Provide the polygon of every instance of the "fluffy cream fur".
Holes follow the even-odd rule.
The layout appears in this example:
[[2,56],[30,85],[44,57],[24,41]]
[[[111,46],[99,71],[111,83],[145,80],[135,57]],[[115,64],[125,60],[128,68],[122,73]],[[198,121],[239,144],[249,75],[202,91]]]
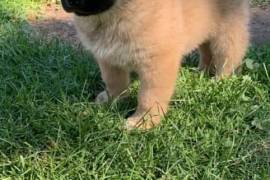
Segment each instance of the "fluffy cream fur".
[[143,129],[147,129],[151,128],[159,123],[162,116],[166,113],[169,102],[174,90],[175,82],[179,66],[179,60],[186,54],[199,47],[201,56],[200,69],[215,72],[217,77],[221,78],[231,75],[239,66],[248,46],[249,38],[248,24],[249,20],[248,0],[133,0],[117,0],[117,4],[111,9],[99,15],[84,17],[74,16],[74,21],[80,38],[84,46],[92,52],[96,58],[101,70],[103,79],[108,90],[103,92],[98,97],[115,97],[120,95],[129,86],[129,72],[134,71],[138,73],[141,82],[141,86],[139,94],[137,111],[127,120],[126,127],[128,129],[138,128]]

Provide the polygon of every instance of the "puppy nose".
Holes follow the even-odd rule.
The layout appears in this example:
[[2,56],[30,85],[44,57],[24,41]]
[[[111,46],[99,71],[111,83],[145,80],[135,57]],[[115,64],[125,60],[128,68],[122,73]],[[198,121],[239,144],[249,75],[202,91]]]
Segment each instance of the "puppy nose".
[[74,12],[74,10],[76,10],[80,4],[80,0],[61,0],[64,10],[66,10],[68,12]]

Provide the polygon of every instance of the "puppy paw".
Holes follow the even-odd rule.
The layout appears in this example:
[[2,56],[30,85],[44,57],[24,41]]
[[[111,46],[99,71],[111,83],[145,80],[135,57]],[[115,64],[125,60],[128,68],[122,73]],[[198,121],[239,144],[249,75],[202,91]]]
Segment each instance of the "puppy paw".
[[151,129],[159,124],[160,122],[161,117],[157,115],[155,116],[148,115],[145,115],[141,116],[132,116],[128,118],[125,124],[125,127],[124,127],[127,131],[131,131],[136,129],[141,130],[147,130]]
[[212,65],[200,64],[199,63],[198,70],[204,72],[208,74],[213,75],[215,74],[215,69]]
[[110,98],[109,99],[109,95],[107,91],[102,91],[104,92],[99,93],[95,100],[95,103],[98,104],[103,104],[108,103]]

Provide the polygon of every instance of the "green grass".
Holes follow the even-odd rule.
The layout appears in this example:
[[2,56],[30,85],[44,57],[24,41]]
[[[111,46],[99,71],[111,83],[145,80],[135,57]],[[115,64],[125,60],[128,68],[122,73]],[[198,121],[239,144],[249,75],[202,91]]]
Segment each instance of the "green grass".
[[270,0],[251,0],[251,4],[255,6],[260,6],[269,5],[270,4]]
[[218,82],[201,74],[192,66],[186,66],[179,74],[176,92],[171,104],[169,113],[160,127],[144,133],[136,132],[129,134],[120,129],[126,116],[135,109],[136,101],[136,94],[138,87],[138,82],[134,83],[130,91],[132,95],[128,100],[120,102],[116,101],[111,104],[100,106],[94,104],[93,100],[98,91],[103,87],[98,69],[90,56],[80,48],[71,45],[58,40],[49,41],[36,36],[33,31],[24,21],[28,7],[39,7],[36,2],[28,0],[23,1],[33,6],[23,6],[20,0],[14,0],[10,6],[6,6],[7,1],[0,1],[0,8],[0,127],[0,179],[158,179],[270,179],[270,173],[270,62],[270,45],[256,48],[251,48],[247,56],[242,75]]

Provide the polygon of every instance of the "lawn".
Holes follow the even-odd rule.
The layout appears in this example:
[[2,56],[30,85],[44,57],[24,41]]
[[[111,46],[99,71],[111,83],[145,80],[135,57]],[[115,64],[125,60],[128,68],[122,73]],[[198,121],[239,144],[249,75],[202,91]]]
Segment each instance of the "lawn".
[[255,6],[258,6],[269,5],[270,1],[270,0],[250,0],[251,4]]
[[[58,39],[48,40],[38,36],[25,20],[29,11],[38,12],[40,5],[39,1],[23,0],[1,0],[0,7],[0,179],[159,179],[270,179],[270,44],[258,47],[251,47],[243,65],[243,71],[241,75],[220,81],[216,81],[197,71],[195,66],[186,64],[179,74],[176,92],[171,104],[170,110],[160,127],[146,132],[134,132],[130,134],[120,129],[126,118],[135,108],[138,85],[136,79],[130,89],[131,97],[124,101],[115,101],[111,104],[100,106],[93,103],[94,97],[103,87],[98,69],[91,56],[79,47],[69,44]],[[189,56],[189,62],[197,62],[197,56]]]

